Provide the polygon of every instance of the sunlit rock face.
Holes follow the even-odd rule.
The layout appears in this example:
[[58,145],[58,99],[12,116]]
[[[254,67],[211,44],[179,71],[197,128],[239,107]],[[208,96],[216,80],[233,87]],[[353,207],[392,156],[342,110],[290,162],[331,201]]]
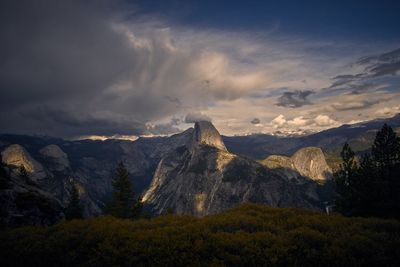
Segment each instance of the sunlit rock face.
[[286,156],[276,155],[271,155],[264,160],[260,162],[262,164],[268,168],[280,173],[289,179],[295,179],[299,178],[300,174],[296,169],[294,164],[291,158]]
[[39,151],[40,153],[44,158],[44,159],[48,161],[51,169],[54,170],[58,171],[62,171],[70,167],[68,157],[66,153],[58,146],[53,144],[46,146]]
[[41,226],[54,224],[64,218],[64,214],[63,213],[64,207],[60,201],[52,194],[42,189],[37,181],[34,181],[13,173],[12,169],[13,169],[12,165],[3,166],[3,162],[0,162],[0,178],[1,182],[0,189],[0,227],[14,227],[32,225]]
[[[218,133],[212,124],[207,122],[206,124],[196,123],[193,135],[194,143],[176,148],[164,157],[159,163],[149,189],[145,193],[143,199],[152,209],[155,214],[162,214],[170,210],[180,214],[192,214],[198,216],[218,213],[245,202],[263,203],[278,207],[300,207],[314,209],[320,209],[320,200],[316,190],[317,186],[312,180],[304,178],[297,173],[297,179],[289,179],[286,174],[276,170],[270,169],[259,163],[236,155],[227,151]],[[203,125],[207,131],[202,130]],[[202,135],[202,131],[208,134]]]
[[46,174],[41,164],[34,159],[22,146],[17,144],[14,144],[9,146],[1,152],[2,160],[5,165],[10,165],[16,167],[23,166],[30,175],[32,179],[41,179],[46,177]]
[[330,179],[332,178],[332,170],[328,165],[326,161],[325,157],[321,149],[316,147],[307,147],[299,150],[294,154],[291,158],[295,167],[299,172],[302,176],[308,177],[314,180],[318,181]]
[[217,148],[224,151],[228,151],[227,150],[223,142],[220,134],[211,122],[205,121],[198,121],[200,122],[196,122],[192,139],[192,147],[195,147],[199,145],[206,145]]
[[328,180],[332,178],[332,170],[328,165],[326,161],[325,157],[321,149],[316,147],[307,147],[300,149],[290,157],[285,156],[273,155],[260,162],[264,165],[271,169],[277,169],[285,172],[287,176],[293,178],[297,178],[299,175],[308,178],[312,180],[321,182]]

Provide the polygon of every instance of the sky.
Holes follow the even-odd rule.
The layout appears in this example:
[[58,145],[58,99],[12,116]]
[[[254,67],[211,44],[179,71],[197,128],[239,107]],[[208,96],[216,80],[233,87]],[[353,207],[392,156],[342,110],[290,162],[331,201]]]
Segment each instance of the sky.
[[169,135],[186,129],[199,120],[210,120],[223,135],[241,135],[258,133],[279,134],[303,134],[378,118],[390,117],[400,112],[400,1],[214,1],[143,0],[137,1],[122,0],[118,1],[97,0],[67,1],[54,0],[20,1],[0,0],[0,133],[10,133],[53,136],[71,139],[93,137],[129,138],[139,136]]

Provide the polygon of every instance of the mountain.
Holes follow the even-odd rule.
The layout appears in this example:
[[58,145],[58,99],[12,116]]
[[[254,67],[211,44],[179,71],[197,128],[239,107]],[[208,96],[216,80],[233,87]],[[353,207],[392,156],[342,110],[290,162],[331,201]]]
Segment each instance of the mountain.
[[[353,125],[347,125],[302,137],[280,137],[268,135],[259,135],[227,137],[221,136],[211,123],[204,122],[181,133],[167,137],[140,138],[134,141],[120,140],[79,140],[73,141],[50,137],[7,134],[0,134],[0,151],[3,156],[3,161],[9,171],[15,171],[19,165],[23,165],[38,188],[59,201],[62,206],[66,205],[69,199],[69,182],[74,181],[78,186],[86,218],[101,214],[105,204],[109,198],[112,189],[111,182],[117,162],[123,161],[129,172],[137,195],[147,191],[156,171],[164,170],[167,164],[181,164],[178,159],[187,161],[195,172],[202,173],[204,168],[212,174],[221,178],[246,176],[245,168],[237,167],[243,165],[251,169],[248,180],[253,181],[260,177],[260,172],[268,172],[264,175],[294,180],[289,183],[288,190],[292,190],[293,184],[299,183],[298,177],[308,176],[307,184],[316,177],[311,173],[305,173],[297,167],[292,166],[293,162],[287,159],[304,147],[320,147],[330,167],[338,160],[339,151],[345,141],[349,141],[353,148],[359,153],[366,151],[371,144],[377,130],[386,122],[397,130],[400,126],[400,115],[392,118],[361,123]],[[265,171],[265,159],[270,156],[267,167],[272,170]],[[324,162],[319,160],[317,165],[324,169]],[[320,197],[324,188],[316,187]],[[219,159],[219,165],[214,164],[212,158]],[[207,163],[204,159],[210,160],[210,167],[204,167]],[[268,164],[278,164],[278,169]],[[279,182],[283,185],[287,186],[287,182]],[[198,199],[202,199],[204,195],[199,195]],[[306,155],[307,162],[312,163]],[[211,171],[212,167],[219,171]],[[205,147],[200,150],[195,147]],[[320,152],[317,158],[322,158]],[[242,177],[238,183],[243,183]],[[314,201],[310,206],[315,206]]]
[[[11,169],[0,162],[0,228],[13,226],[11,227],[31,225],[51,225],[64,218],[63,207],[59,200],[51,194],[39,187],[35,180],[21,176],[18,171]],[[18,150],[30,160],[28,153],[19,147],[14,146],[5,152],[6,156],[12,149]],[[25,165],[33,162],[23,161],[21,165],[25,166]],[[28,171],[32,171],[32,169],[28,169]]]
[[294,176],[287,172],[296,172],[302,176],[307,177],[315,181],[323,182],[332,178],[332,170],[328,165],[326,161],[325,157],[321,149],[316,147],[306,147],[299,150],[290,157],[277,155],[272,155],[268,157],[264,160],[259,162],[261,163],[269,168],[274,169],[284,169],[286,174],[292,177]]
[[376,132],[386,123],[400,134],[400,114],[390,118],[373,120],[350,125],[346,124],[339,127],[304,136],[294,136],[288,137],[276,136],[265,134],[257,134],[245,136],[234,136],[230,137],[224,136],[222,137],[225,144],[229,151],[254,159],[264,159],[269,156],[278,154],[283,155],[290,155],[294,153],[299,149],[303,147],[313,146],[321,148],[328,157],[333,156],[337,157],[344,143],[348,141],[355,152],[362,153],[369,149],[375,137]]
[[[159,163],[150,186],[143,196],[143,201],[150,206],[153,212],[157,214],[162,214],[171,210],[179,214],[192,214],[200,216],[211,214],[216,214],[245,202],[264,203],[277,207],[301,207],[313,209],[321,209],[323,205],[322,201],[323,197],[319,195],[319,186],[314,180],[304,176],[295,169],[289,169],[296,174],[296,179],[291,179],[283,172],[265,166],[255,161],[229,152],[226,148],[219,133],[210,122],[196,122],[191,142],[177,148],[166,155]],[[298,161],[302,160],[306,164],[318,163],[318,158],[321,154],[315,154],[315,149],[309,148],[298,152],[293,156],[293,161],[304,174],[309,173],[314,175],[317,171],[301,165]],[[324,179],[319,173],[315,178]]]
[[192,136],[193,128],[181,133],[168,137],[140,138],[136,141],[116,140],[97,141],[91,140],[70,141],[56,138],[5,134],[0,136],[0,148],[3,163],[11,170],[16,171],[20,165],[24,166],[30,177],[36,182],[39,187],[60,201],[64,207],[69,201],[69,186],[71,181],[78,185],[81,201],[84,207],[84,216],[90,217],[102,214],[105,205],[111,194],[112,187],[111,182],[114,175],[114,171],[119,161],[123,161],[129,172],[134,186],[134,191],[139,195],[147,188],[151,181],[158,163],[163,156],[171,150],[187,142]]
[[195,123],[194,131],[192,135],[192,142],[190,146],[190,150],[194,150],[200,145],[204,145],[214,147],[218,149],[223,151],[227,151],[227,150],[224,144],[221,136],[217,130],[212,124],[211,122],[205,121],[200,121]]

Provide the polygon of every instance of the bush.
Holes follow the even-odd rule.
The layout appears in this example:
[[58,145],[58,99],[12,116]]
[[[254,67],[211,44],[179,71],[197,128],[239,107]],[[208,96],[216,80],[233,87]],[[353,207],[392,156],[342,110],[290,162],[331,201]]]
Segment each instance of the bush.
[[166,215],[147,220],[141,219],[136,221],[120,219],[108,216],[87,220],[73,220],[46,228],[32,227],[10,230],[0,233],[0,266],[167,266],[400,266],[400,221],[369,218],[348,218],[338,215],[329,216],[307,210],[270,208],[264,205],[246,204],[222,214],[197,218],[190,216]]

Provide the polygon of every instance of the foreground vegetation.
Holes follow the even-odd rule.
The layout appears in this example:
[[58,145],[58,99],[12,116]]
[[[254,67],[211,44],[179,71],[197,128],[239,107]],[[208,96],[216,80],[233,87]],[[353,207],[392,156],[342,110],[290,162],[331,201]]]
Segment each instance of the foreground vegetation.
[[347,218],[340,215],[327,215],[304,210],[271,208],[263,205],[246,204],[222,214],[200,218],[188,216],[167,215],[147,220],[143,219],[134,221],[126,219],[119,219],[109,216],[86,220],[75,220],[64,222],[47,228],[29,227],[10,230],[0,233],[0,266],[7,266],[227,266],[400,266],[400,222],[396,220],[357,218]]

